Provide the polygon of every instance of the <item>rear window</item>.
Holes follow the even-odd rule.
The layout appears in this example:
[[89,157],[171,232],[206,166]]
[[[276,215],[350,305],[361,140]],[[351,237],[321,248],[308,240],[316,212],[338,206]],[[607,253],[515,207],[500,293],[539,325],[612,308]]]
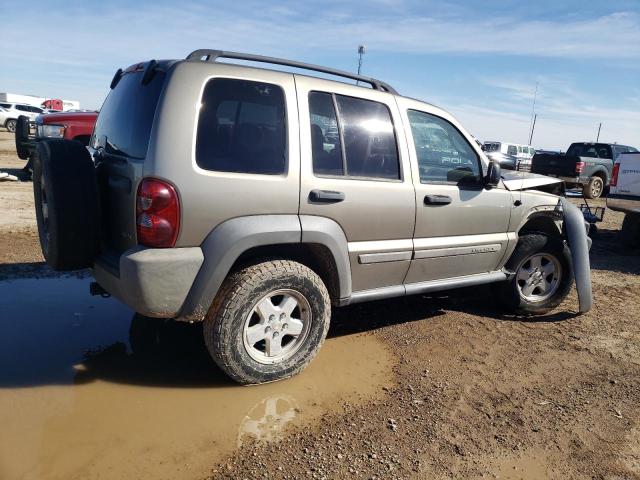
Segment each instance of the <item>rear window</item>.
[[571,145],[567,152],[568,156],[599,158],[612,159],[612,150],[610,145],[597,143],[595,144],[590,144],[586,143],[580,144],[576,143]]
[[140,159],[146,156],[152,125],[158,101],[165,79],[165,73],[158,70],[147,85],[141,85],[142,72],[135,72],[125,73],[116,86],[108,95],[100,111],[96,124],[91,144],[95,148],[104,148],[106,153]]
[[279,175],[285,173],[286,159],[286,145],[285,100],[282,88],[272,84],[242,80],[218,78],[209,81],[205,87],[198,122],[196,148],[196,163],[202,169],[214,171]]

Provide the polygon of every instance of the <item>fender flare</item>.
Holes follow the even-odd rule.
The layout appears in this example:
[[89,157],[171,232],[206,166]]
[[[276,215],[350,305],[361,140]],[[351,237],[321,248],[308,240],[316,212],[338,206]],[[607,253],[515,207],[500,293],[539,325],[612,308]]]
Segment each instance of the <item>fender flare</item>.
[[609,185],[611,176],[609,171],[603,166],[599,165],[592,171],[589,177],[589,179],[593,177],[594,176],[600,176],[597,174],[602,174],[604,177],[604,182],[605,186]]
[[579,313],[587,313],[592,307],[593,301],[591,279],[589,252],[590,243],[588,238],[583,215],[581,211],[566,198],[561,198],[560,201],[564,218],[564,227],[571,254],[575,280],[579,303]]
[[334,257],[338,275],[340,298],[348,297],[351,293],[351,281],[350,268],[346,238],[343,231],[334,221],[321,217],[290,215],[256,215],[233,218],[222,223],[212,230],[201,245],[204,261],[196,277],[178,316],[179,320],[194,321],[203,320],[221,286],[237,259],[245,252],[253,247],[288,244],[313,243],[326,246]]

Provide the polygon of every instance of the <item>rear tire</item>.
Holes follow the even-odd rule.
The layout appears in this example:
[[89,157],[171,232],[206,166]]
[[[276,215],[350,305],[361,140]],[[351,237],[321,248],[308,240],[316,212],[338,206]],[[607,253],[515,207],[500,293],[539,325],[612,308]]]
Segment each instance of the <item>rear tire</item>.
[[14,119],[10,119],[6,121],[5,126],[7,130],[11,133],[15,133],[17,121]]
[[583,186],[583,196],[588,199],[595,199],[600,197],[603,193],[605,187],[604,185],[604,181],[601,177],[597,176],[593,176],[586,185]]
[[302,371],[316,355],[326,336],[329,327],[331,310],[330,299],[326,287],[317,274],[302,264],[287,260],[275,260],[256,264],[242,269],[232,274],[225,280],[206,317],[204,324],[204,339],[209,353],[218,366],[235,381],[242,384],[259,384],[288,378]]
[[98,252],[99,238],[99,214],[97,185],[94,165],[86,148],[77,142],[65,140],[39,141],[34,163],[33,185],[37,224],[42,251],[48,265],[55,270],[64,271],[87,268],[91,266]]
[[504,268],[514,274],[507,280],[494,285],[494,291],[497,297],[506,308],[520,314],[540,315],[546,313],[559,305],[568,294],[573,283],[573,275],[570,251],[560,239],[556,239],[543,234],[523,234],[519,240],[515,250]]
[[622,240],[626,247],[635,248],[640,248],[640,214],[636,213],[627,213],[624,219],[621,232]]

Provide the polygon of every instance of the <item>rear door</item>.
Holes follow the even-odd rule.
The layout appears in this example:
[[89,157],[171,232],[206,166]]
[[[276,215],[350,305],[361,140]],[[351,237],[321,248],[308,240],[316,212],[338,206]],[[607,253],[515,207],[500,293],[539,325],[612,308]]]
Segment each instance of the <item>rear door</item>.
[[483,180],[484,170],[479,152],[474,148],[472,139],[461,130],[453,118],[424,104],[400,97],[398,101],[407,129],[412,133],[409,141],[417,208],[414,241],[414,258],[406,278],[406,284],[491,272],[499,267],[510,244],[515,242],[515,234],[507,232],[513,203],[512,194],[501,185],[490,189],[484,188]]
[[402,284],[410,264],[415,216],[415,195],[411,177],[406,140],[393,95],[374,90],[295,75],[300,119],[301,165],[300,214],[326,217],[338,223],[347,237],[352,275],[352,288],[354,292]]
[[138,182],[141,178],[158,100],[165,81],[165,72],[158,70],[148,84],[143,85],[141,81],[143,69],[129,69],[110,92],[101,108],[90,143],[90,149],[96,161],[101,200],[102,224],[102,250],[120,253],[136,244],[136,191]]

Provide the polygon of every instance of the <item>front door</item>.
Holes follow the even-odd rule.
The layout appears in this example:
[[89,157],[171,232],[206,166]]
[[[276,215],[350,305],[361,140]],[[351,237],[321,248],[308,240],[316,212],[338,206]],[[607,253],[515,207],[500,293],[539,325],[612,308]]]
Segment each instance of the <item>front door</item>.
[[301,171],[300,214],[326,217],[338,223],[347,238],[351,267],[353,292],[401,285],[410,266],[415,215],[415,195],[411,177],[406,139],[403,131],[401,119],[393,95],[375,90],[295,75],[298,98],[301,148]]
[[405,282],[406,284],[492,272],[499,267],[510,243],[515,241],[515,235],[507,233],[513,203],[511,193],[501,186],[488,189],[483,184],[484,169],[479,151],[472,144],[473,140],[464,134],[453,118],[436,109],[430,111],[423,104],[404,99],[398,99],[403,118],[412,134],[409,142],[416,196],[416,224],[414,240],[414,257]]

